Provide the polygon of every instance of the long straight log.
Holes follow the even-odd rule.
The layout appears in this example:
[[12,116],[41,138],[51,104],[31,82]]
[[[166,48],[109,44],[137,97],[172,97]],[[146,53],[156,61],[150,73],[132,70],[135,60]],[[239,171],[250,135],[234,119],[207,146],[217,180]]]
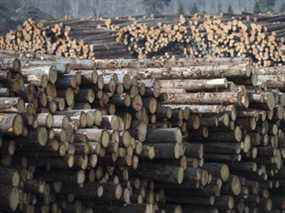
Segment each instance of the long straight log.
[[25,76],[35,76],[39,77],[43,76],[47,76],[48,81],[50,81],[54,85],[57,80],[57,72],[56,67],[52,65],[53,66],[38,66],[26,67],[22,68],[21,73]]
[[148,131],[147,132],[146,141],[149,143],[181,143],[182,141],[182,136],[181,131],[177,128],[164,128],[166,129],[160,128],[162,129],[151,129]]
[[247,108],[249,104],[249,101],[247,95],[242,92],[223,92],[221,93],[195,93],[175,94],[166,94],[164,97],[164,103],[167,104],[227,104],[229,105],[234,104]]
[[181,184],[183,181],[184,176],[184,172],[182,168],[178,167],[169,166],[156,164],[140,164],[136,171],[136,173],[143,177],[148,178],[154,179],[154,180],[163,182],[168,183],[176,183]]
[[184,89],[189,92],[207,91],[223,89],[227,89],[228,87],[228,83],[227,79],[223,78],[221,79],[201,80],[187,80],[189,79],[181,80],[159,80],[160,86],[163,88],[171,88]]

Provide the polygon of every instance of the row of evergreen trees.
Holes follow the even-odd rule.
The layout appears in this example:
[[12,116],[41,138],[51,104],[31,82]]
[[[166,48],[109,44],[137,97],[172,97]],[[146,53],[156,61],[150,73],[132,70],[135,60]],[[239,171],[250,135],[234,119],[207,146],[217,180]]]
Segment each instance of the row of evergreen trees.
[[[277,0],[256,0],[254,7],[254,8],[253,12],[256,13],[267,13],[274,12],[276,1]],[[279,12],[285,12],[285,2],[284,2],[279,9],[278,13]]]
[[[277,0],[255,0],[255,2],[253,10],[254,13],[267,13],[274,12],[276,1]],[[151,14],[159,14],[162,8],[167,6],[170,4],[171,0],[144,0],[144,2],[147,7],[147,11]],[[221,4],[218,4],[218,8],[217,9],[219,14],[223,12],[231,13],[235,13],[232,7],[232,5],[229,5],[226,11],[224,11]],[[177,11],[180,15],[185,13],[185,9],[181,0],[176,0],[177,2]],[[188,11],[192,14],[199,12],[200,12],[198,3],[193,3],[189,9],[188,7]],[[285,12],[285,1],[278,10],[277,12]]]

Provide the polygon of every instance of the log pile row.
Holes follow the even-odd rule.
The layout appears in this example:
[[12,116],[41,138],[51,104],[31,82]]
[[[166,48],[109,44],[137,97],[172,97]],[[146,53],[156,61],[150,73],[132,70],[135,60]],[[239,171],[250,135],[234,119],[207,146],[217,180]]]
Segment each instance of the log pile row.
[[[284,156],[284,90],[282,78],[284,67],[268,68],[254,68],[250,60],[241,58],[214,58],[193,60],[185,59],[160,61],[162,60],[122,60],[96,61],[97,69],[106,69],[105,72],[109,73],[116,70],[146,82],[155,80],[161,87],[161,95],[155,123],[150,123],[148,132],[153,132],[161,128],[179,128],[182,134],[182,143],[180,134],[170,134],[169,130],[163,134],[156,132],[157,137],[147,138],[144,144],[151,144],[157,156],[153,158],[151,167],[144,159],[139,166],[139,175],[154,180],[154,188],[164,191],[167,207],[175,212],[281,212],[284,207],[284,169],[283,162]],[[184,169],[184,176],[179,172],[180,168]]]
[[67,57],[75,57],[96,59],[129,58],[133,57],[142,58],[149,58],[161,56],[178,56],[205,57],[209,56],[216,57],[250,57],[255,64],[265,66],[284,64],[285,56],[284,48],[280,48],[284,43],[285,30],[284,15],[268,16],[260,16],[248,15],[232,16],[225,14],[221,17],[216,17],[197,14],[191,17],[171,15],[146,17],[142,16],[132,17],[120,17],[112,19],[100,18],[92,18],[78,19],[66,18],[46,20],[36,23],[31,20],[27,20],[20,29],[15,32],[10,32],[4,37],[0,38],[0,49],[14,50],[23,52],[44,53]]
[[151,192],[146,191],[148,185],[143,185],[140,178],[130,178],[129,173],[130,168],[136,169],[143,149],[142,143],[146,136],[146,125],[142,121],[148,119],[148,107],[153,114],[157,106],[156,99],[152,97],[152,89],[126,77],[113,74],[105,74],[101,71],[95,71],[91,61],[66,60],[59,62],[48,60],[43,61],[26,59],[14,60],[9,57],[1,57],[1,121],[0,188],[1,192],[0,211],[35,212],[91,212],[95,209],[106,209],[112,203],[112,211],[117,211],[126,203],[134,203],[128,208],[143,209],[144,200]]
[[182,55],[184,54],[197,57],[213,56],[220,57],[250,57],[257,65],[270,66],[284,62],[284,53],[279,49],[280,45],[284,40],[285,31],[284,30],[284,16],[274,17],[270,17],[267,19],[244,20],[239,17],[230,18],[228,17],[216,17],[200,15],[195,15],[192,17],[182,17],[179,19],[173,19],[172,22],[163,21],[158,18],[151,21],[148,20],[135,22],[125,26],[118,26],[114,25],[112,28],[116,30],[118,34],[118,39],[126,45],[139,57],[149,57],[166,54],[175,55]]
[[29,19],[23,23],[23,24],[18,30],[7,33],[6,35],[0,38],[0,49],[12,50],[24,53],[43,54],[47,54],[68,57],[73,57],[93,59],[94,55],[91,45],[81,40],[75,39],[69,36],[70,29],[60,24],[56,24],[44,27],[30,19]]
[[[83,41],[89,44],[92,48],[92,50],[96,57],[96,59],[104,59],[127,58],[132,58],[132,56],[128,50],[126,46],[117,41],[117,37],[116,32],[108,28],[111,22],[109,19],[101,18],[90,18],[78,19],[67,18],[63,19],[45,20],[39,22],[41,26],[45,27],[53,25],[65,26],[65,29],[67,29],[69,36],[79,41]],[[119,20],[116,22],[119,23]]]
[[0,121],[1,143],[0,150],[0,211],[9,212],[112,212],[172,213],[193,212],[281,212],[284,207],[284,169],[283,165],[284,153],[284,95],[279,80],[273,81],[276,74],[282,77],[282,69],[273,68],[255,69],[249,59],[239,58],[210,58],[191,60],[187,58],[175,60],[138,60],[132,59],[110,60],[84,60],[47,58],[43,60],[22,58],[17,60],[10,56],[2,56],[0,62],[0,81],[1,85],[0,106],[2,119]]
[[38,23],[30,19],[25,22],[18,31],[7,33],[4,37],[0,37],[0,49],[12,50],[24,53],[30,53],[40,55],[46,54],[67,57],[87,59],[95,59],[95,57],[99,59],[106,58],[130,58],[132,57],[125,46],[116,41],[116,33],[106,27],[108,21],[105,19],[97,19],[93,18],[85,19],[71,19],[67,17],[63,19],[45,20]]

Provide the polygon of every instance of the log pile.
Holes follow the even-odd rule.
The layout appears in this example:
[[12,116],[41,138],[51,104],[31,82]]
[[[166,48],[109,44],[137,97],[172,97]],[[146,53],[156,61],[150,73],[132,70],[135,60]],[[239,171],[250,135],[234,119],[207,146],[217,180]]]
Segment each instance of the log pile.
[[94,58],[94,54],[92,50],[92,46],[84,41],[75,39],[69,36],[69,29],[59,24],[56,24],[44,27],[30,19],[29,19],[23,23],[23,25],[16,31],[7,33],[6,35],[0,38],[0,49],[3,49],[17,51],[24,53],[43,54],[47,54],[68,57],[73,57],[93,59]]
[[59,56],[95,59],[133,58],[131,57],[141,58],[164,57],[169,58],[173,56],[179,57],[184,56],[199,57],[250,57],[256,65],[267,66],[284,64],[285,58],[285,32],[284,15],[268,16],[245,15],[235,16],[227,14],[217,17],[197,14],[192,16],[183,16],[171,15],[144,17],[145,16],[127,17],[120,17],[111,19],[101,18],[93,18],[75,19],[68,17],[57,19],[43,20],[37,23],[31,20],[27,20],[20,29],[15,32],[10,32],[5,36],[0,38],[0,48],[5,49],[26,52],[51,54]]
[[129,52],[127,47],[121,43],[117,42],[117,37],[116,32],[107,28],[110,24],[110,20],[103,18],[95,18],[73,19],[68,17],[64,19],[44,20],[40,22],[40,26],[47,27],[53,25],[65,26],[65,29],[67,29],[69,36],[79,41],[83,41],[89,44],[92,48],[92,50],[96,57],[96,59],[103,59],[126,58],[132,58],[132,56]]
[[[20,60],[1,55],[1,94],[0,98],[1,112],[0,130],[1,134],[0,175],[0,189],[1,193],[0,212],[79,212],[110,211],[114,212],[121,211],[124,205],[128,204],[129,211],[139,210],[153,212],[155,199],[162,196],[160,191],[155,191],[151,188],[151,181],[138,176],[131,176],[131,171],[135,171],[138,167],[140,158],[151,159],[154,155],[152,146],[143,147],[142,143],[145,139],[147,127],[145,121],[155,113],[157,108],[157,101],[152,92],[152,88],[126,76],[122,76],[115,74],[106,74],[101,70],[96,70],[92,60],[83,60],[63,59],[56,61],[47,59],[43,60],[23,58]],[[174,134],[179,133],[179,129],[170,129],[170,134]],[[156,132],[147,134],[149,138],[155,137]],[[149,149],[149,153],[142,154],[144,149]],[[154,95],[159,96],[159,88]]]
[[136,22],[130,21],[126,24],[111,25],[111,28],[118,32],[118,40],[124,43],[133,52],[139,57],[142,58],[163,55],[182,55],[184,54],[197,57],[213,56],[218,57],[250,57],[256,64],[264,66],[271,66],[275,64],[282,64],[284,61],[284,53],[279,48],[282,43],[284,46],[284,38],[285,34],[284,27],[284,16],[280,15],[276,16],[255,18],[239,16],[231,17],[233,16],[216,17],[196,14],[192,17],[187,17],[173,18],[169,20],[169,17],[156,17],[151,20],[145,19],[146,20],[138,19]]
[[46,54],[67,57],[87,59],[115,58],[131,58],[131,54],[129,54],[128,49],[122,44],[116,41],[116,33],[110,30],[105,27],[106,19],[95,19],[93,18],[80,20],[78,19],[71,19],[67,17],[63,19],[45,20],[40,22],[36,22],[30,19],[24,22],[20,29],[14,32],[7,33],[4,37],[0,37],[0,49],[3,49],[17,51],[24,53],[30,53],[40,55]]
[[[81,60],[47,57],[43,60],[26,58],[16,59],[10,55],[2,56],[0,62],[0,111],[0,130],[1,134],[0,153],[0,212],[112,212],[139,212],[146,213],[171,212],[281,212],[284,207],[284,171],[283,160],[285,156],[284,147],[284,96],[282,86],[282,69],[274,68],[255,69],[249,59],[239,58],[210,58],[191,60],[187,58],[174,60],[137,60],[133,59],[111,60]],[[274,82],[276,76],[281,78]]]

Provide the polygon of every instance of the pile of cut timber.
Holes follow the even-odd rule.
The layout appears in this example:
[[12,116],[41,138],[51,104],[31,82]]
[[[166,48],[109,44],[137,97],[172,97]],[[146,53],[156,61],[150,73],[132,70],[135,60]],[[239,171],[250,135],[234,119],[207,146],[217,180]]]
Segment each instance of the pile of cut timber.
[[30,53],[39,55],[46,54],[68,57],[87,59],[95,59],[95,57],[99,59],[106,58],[131,58],[131,55],[125,46],[116,41],[116,33],[104,26],[108,21],[94,18],[86,19],[71,19],[67,17],[63,19],[45,20],[38,23],[30,19],[25,22],[18,31],[7,33],[4,37],[0,37],[0,49],[10,50],[25,53]]
[[145,17],[146,16],[126,17],[120,17],[112,19],[100,18],[90,18],[78,19],[66,18],[43,20],[38,23],[36,23],[31,20],[27,20],[20,29],[15,32],[11,32],[0,39],[0,49],[14,50],[23,52],[44,53],[67,57],[74,57],[95,59],[133,58],[131,57],[144,58],[178,56],[188,56],[201,58],[210,56],[215,57],[248,57],[252,59],[255,64],[265,66],[284,64],[285,58],[285,51],[281,47],[285,47],[285,32],[284,15],[268,16],[241,15],[237,16],[225,14],[224,16],[210,16],[197,14],[192,16],[185,16],[169,15]]
[[94,54],[92,48],[92,46],[83,41],[72,38],[69,34],[70,29],[66,27],[59,24],[52,25],[44,27],[30,19],[29,19],[23,23],[23,25],[16,31],[7,33],[6,35],[0,38],[0,49],[3,49],[17,51],[24,53],[43,54],[48,54],[67,57],[74,57],[90,59],[94,59]]
[[132,58],[132,56],[128,50],[126,46],[119,42],[117,42],[117,36],[115,32],[107,27],[110,25],[110,20],[102,18],[92,18],[76,19],[67,18],[63,19],[45,20],[40,22],[40,26],[47,27],[53,25],[65,26],[66,29],[68,29],[68,33],[70,37],[80,41],[83,41],[87,43],[91,46],[96,59],[104,59],[127,58]]
[[[282,68],[270,69],[254,69],[250,60],[241,58],[183,59],[162,61],[125,59],[119,60],[86,60],[46,58],[42,60],[24,58],[16,59],[7,55],[1,55],[0,66],[0,117],[1,146],[0,151],[0,211],[57,213],[64,212],[120,212],[163,213],[202,212],[268,212],[281,213],[285,204],[285,168],[282,163],[285,156],[284,115],[284,97],[282,84]],[[276,73],[281,77],[277,81]]]
[[119,40],[129,47],[129,49],[141,58],[163,55],[163,54],[180,55],[184,54],[197,57],[213,56],[218,57],[250,57],[257,65],[270,66],[276,64],[283,64],[285,59],[285,54],[280,49],[281,44],[284,44],[285,32],[284,15],[280,15],[276,16],[244,19],[243,16],[226,17],[216,17],[198,14],[191,17],[176,17],[169,16],[149,18],[139,18],[135,21],[131,20],[123,24],[115,24],[111,25],[111,29],[117,31]]

